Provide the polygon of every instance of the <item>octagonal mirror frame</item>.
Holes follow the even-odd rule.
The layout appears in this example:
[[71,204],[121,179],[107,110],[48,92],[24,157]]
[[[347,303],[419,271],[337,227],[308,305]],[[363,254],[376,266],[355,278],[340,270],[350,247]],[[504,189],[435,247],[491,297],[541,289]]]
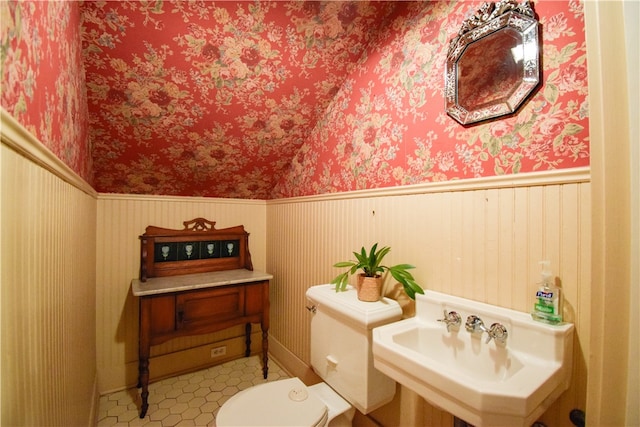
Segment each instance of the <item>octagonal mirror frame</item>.
[[449,43],[445,72],[445,109],[447,114],[463,125],[467,125],[515,113],[539,84],[540,75],[538,28],[539,24],[529,1],[519,4],[513,0],[502,0],[495,3],[487,2],[471,17],[464,21],[458,35]]

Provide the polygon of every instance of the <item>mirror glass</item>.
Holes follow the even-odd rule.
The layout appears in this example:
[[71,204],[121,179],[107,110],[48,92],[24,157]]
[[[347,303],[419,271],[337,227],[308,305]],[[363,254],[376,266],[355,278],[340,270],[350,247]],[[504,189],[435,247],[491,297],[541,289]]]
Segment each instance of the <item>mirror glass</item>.
[[485,3],[475,16],[466,20],[457,36],[450,42],[445,75],[445,107],[448,114],[462,124],[470,124],[514,113],[532,92],[539,82],[538,39],[538,23],[528,2],[519,5],[514,1],[502,1],[497,3]]

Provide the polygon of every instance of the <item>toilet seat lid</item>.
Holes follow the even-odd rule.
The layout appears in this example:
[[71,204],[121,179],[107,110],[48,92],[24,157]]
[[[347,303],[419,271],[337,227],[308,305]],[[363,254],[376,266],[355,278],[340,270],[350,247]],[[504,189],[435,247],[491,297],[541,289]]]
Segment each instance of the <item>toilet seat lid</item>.
[[304,383],[299,378],[291,378],[262,384],[248,388],[236,394],[223,404],[215,419],[217,427],[238,426],[321,426],[327,421],[328,409],[322,401],[308,391]]

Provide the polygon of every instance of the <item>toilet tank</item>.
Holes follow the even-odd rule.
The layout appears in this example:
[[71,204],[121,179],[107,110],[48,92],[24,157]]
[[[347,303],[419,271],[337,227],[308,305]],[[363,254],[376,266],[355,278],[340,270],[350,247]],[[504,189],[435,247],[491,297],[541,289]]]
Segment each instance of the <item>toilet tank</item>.
[[356,290],[349,286],[345,292],[335,292],[335,285],[318,285],[307,289],[306,296],[315,308],[311,323],[311,364],[313,369],[323,380],[361,412],[366,414],[391,401],[395,393],[397,383],[374,368],[372,350],[372,328],[400,320],[402,316],[402,309],[396,301],[384,297],[376,302],[365,302],[358,300]]

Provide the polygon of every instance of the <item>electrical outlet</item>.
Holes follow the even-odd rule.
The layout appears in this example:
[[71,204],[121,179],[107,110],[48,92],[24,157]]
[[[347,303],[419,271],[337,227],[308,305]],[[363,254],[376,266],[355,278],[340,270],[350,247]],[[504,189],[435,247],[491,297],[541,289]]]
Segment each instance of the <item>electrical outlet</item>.
[[219,346],[221,347],[212,348],[211,351],[211,358],[219,357],[225,355],[226,353],[226,346]]

